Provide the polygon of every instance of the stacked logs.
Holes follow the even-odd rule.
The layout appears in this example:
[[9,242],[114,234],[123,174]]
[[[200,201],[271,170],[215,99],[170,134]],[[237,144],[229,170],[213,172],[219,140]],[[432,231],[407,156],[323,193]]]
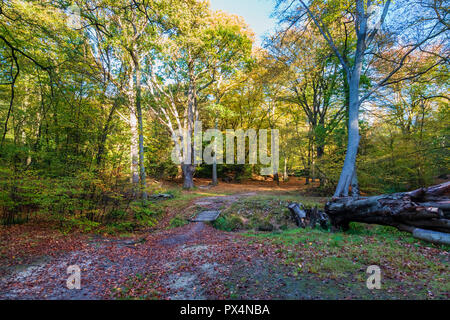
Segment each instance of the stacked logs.
[[404,231],[412,233],[414,237],[438,244],[446,244],[450,245],[450,181],[439,185],[428,188],[423,188],[410,192],[399,193],[369,197],[349,198],[335,198],[328,202],[325,207],[325,211],[330,218],[332,227],[347,230],[350,222],[359,222],[392,226]]

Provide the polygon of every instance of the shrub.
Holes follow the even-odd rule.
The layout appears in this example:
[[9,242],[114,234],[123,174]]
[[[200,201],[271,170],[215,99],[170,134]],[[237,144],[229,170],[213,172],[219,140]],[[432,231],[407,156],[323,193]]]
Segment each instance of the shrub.
[[213,226],[218,229],[220,230],[227,231],[236,231],[242,229],[243,229],[244,225],[240,217],[239,217],[235,215],[231,215],[226,217],[222,216],[217,219],[217,220],[213,222]]
[[171,220],[169,224],[170,226],[170,228],[176,228],[181,227],[189,223],[188,222],[188,221],[178,216],[177,216],[172,219]]

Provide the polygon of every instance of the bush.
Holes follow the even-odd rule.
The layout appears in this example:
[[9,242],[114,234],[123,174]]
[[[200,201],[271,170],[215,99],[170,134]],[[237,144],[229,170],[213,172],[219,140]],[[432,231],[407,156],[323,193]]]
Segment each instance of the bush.
[[165,178],[172,179],[176,177],[178,173],[178,166],[176,165],[171,161],[164,161],[166,162],[152,163],[148,163],[146,169],[148,176],[159,180]]
[[188,222],[188,221],[177,216],[172,219],[171,220],[169,224],[170,228],[176,228],[181,227],[189,223]]
[[217,220],[213,222],[213,226],[217,229],[230,232],[232,231],[236,231],[242,229],[243,229],[244,225],[240,217],[239,217],[235,215],[231,215],[226,217],[220,216]]
[[57,178],[46,176],[32,170],[20,171],[0,167],[0,224],[12,224],[27,221],[31,213],[43,215],[44,218],[56,220],[62,222],[71,218],[84,219],[94,222],[108,222],[120,219],[126,216],[125,210],[128,206],[128,201],[125,197],[125,189],[116,182],[111,181],[113,177],[100,172],[82,172],[76,175]]
[[140,224],[146,227],[153,227],[156,225],[157,221],[157,217],[162,213],[161,209],[150,203],[148,203],[144,205],[140,202],[135,202],[131,207],[133,211],[135,220]]
[[128,221],[126,221],[124,222],[112,223],[108,225],[107,226],[107,232],[111,234],[118,233],[130,233],[137,229],[138,227],[138,225],[136,223]]

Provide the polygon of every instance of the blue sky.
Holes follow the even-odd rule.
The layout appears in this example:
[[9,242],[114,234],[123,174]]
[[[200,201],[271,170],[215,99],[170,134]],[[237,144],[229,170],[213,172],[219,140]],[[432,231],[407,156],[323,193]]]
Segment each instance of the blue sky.
[[265,33],[273,30],[276,25],[276,20],[269,17],[274,8],[274,0],[210,0],[212,9],[225,11],[229,13],[238,15],[243,17],[248,25],[249,25],[256,35],[257,44],[260,45],[262,37]]

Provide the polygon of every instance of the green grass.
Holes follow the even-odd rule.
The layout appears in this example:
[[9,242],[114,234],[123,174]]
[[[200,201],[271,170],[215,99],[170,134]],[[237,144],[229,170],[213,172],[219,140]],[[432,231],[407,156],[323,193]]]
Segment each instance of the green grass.
[[317,229],[296,229],[267,233],[248,232],[244,234],[251,242],[256,241],[268,242],[277,246],[277,251],[283,255],[282,263],[294,267],[297,273],[305,272],[316,276],[320,279],[331,279],[349,283],[356,282],[363,283],[367,277],[365,273],[368,266],[373,265],[380,266],[385,281],[393,291],[406,291],[410,294],[422,297],[432,291],[434,297],[444,297],[449,291],[450,276],[449,259],[449,246],[438,246],[417,240],[407,234],[390,227],[380,226],[372,226],[356,223],[352,223],[348,232],[332,233]]
[[222,212],[221,216],[213,225],[218,229],[226,231],[253,230],[269,232],[275,230],[285,230],[295,228],[295,223],[291,220],[291,215],[287,207],[292,202],[302,203],[305,207],[323,207],[323,198],[303,197],[296,195],[266,195],[268,194],[242,198],[232,204],[232,206]]
[[181,216],[175,216],[169,223],[169,228],[176,228],[181,227],[189,223],[189,221],[180,217]]

